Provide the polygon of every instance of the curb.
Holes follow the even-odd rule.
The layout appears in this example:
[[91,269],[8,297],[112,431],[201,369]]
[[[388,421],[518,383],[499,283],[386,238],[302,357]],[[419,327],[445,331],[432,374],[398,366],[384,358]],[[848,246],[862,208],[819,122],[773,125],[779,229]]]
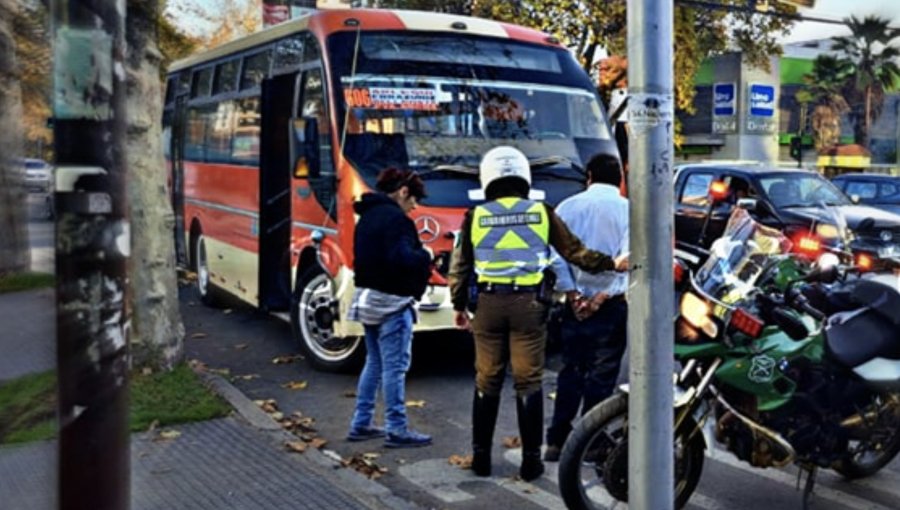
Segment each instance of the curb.
[[[396,496],[386,487],[342,466],[340,462],[340,456],[329,450],[320,450],[310,447],[303,455],[313,466],[317,470],[335,480],[335,485],[340,487],[373,510],[413,510],[421,507]],[[206,386],[226,400],[245,421],[255,428],[265,431],[280,442],[296,441],[297,437],[284,430],[279,423],[274,420],[231,383],[219,375],[206,372],[196,372]]]

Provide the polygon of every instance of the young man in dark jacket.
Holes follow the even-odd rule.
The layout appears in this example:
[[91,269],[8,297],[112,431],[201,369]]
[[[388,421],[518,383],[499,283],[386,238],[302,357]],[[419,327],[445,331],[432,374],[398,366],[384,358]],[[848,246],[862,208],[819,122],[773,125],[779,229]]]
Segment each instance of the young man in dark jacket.
[[[405,405],[405,377],[411,362],[412,327],[416,319],[415,303],[424,294],[431,271],[432,258],[419,241],[413,221],[407,215],[425,195],[424,183],[415,172],[390,168],[380,172],[376,185],[380,193],[365,193],[353,208],[360,217],[355,230],[354,247],[355,290],[349,318],[364,324],[367,357],[358,385],[356,406],[347,440],[358,441],[386,436],[385,446],[398,448],[429,445],[432,437],[414,431],[408,427]],[[383,389],[385,404],[385,431],[373,424],[376,393],[380,385]]]

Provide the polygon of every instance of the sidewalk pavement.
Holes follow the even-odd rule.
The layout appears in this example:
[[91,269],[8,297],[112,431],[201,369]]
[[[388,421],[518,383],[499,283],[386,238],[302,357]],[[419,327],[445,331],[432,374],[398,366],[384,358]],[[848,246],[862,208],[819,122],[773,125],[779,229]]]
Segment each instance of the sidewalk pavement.
[[[136,433],[131,436],[131,508],[136,510],[153,509],[338,509],[393,509],[414,508],[411,504],[394,496],[388,489],[354,471],[341,467],[339,461],[314,448],[308,448],[304,454],[287,452],[284,442],[298,439],[284,430],[230,383],[215,375],[207,374],[205,378],[210,387],[219,393],[237,409],[237,416],[171,427],[182,434],[174,439],[161,440],[156,433]],[[54,368],[55,331],[54,308],[52,289],[0,295],[0,319],[7,324],[0,338],[0,381]],[[56,508],[57,445],[56,440],[0,447],[0,507],[21,510]]]

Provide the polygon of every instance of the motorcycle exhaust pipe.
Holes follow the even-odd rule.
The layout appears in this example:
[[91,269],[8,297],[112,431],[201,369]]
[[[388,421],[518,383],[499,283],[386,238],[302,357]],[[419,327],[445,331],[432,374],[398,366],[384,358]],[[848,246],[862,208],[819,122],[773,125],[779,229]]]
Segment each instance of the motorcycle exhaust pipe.
[[890,396],[885,404],[877,409],[868,411],[863,413],[858,413],[849,417],[844,419],[840,424],[841,428],[852,429],[864,426],[870,425],[878,420],[879,416],[885,413],[892,412],[896,415],[900,415],[900,396],[895,394]]
[[743,415],[728,403],[721,395],[717,395],[717,400],[729,411],[751,429],[761,434],[772,441],[776,445],[780,447],[786,454],[785,458],[777,461],[773,459],[772,466],[778,468],[783,467],[793,462],[796,457],[796,452],[787,440],[783,436]]

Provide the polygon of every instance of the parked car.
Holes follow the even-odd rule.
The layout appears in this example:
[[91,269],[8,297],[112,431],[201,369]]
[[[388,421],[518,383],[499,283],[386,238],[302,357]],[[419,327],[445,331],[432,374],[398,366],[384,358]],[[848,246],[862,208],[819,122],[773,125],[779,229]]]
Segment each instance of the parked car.
[[[721,235],[732,211],[740,200],[742,206],[751,210],[761,223],[783,230],[794,242],[796,248],[815,254],[822,247],[843,247],[878,257],[900,256],[900,215],[861,204],[855,204],[838,188],[818,173],[808,171],[780,169],[758,164],[684,164],[675,169],[675,235],[679,246],[696,246],[706,248]],[[843,229],[840,224],[845,221],[847,229]]]
[[840,175],[832,179],[832,182],[854,201],[894,213],[900,214],[900,177],[881,174],[852,173]]
[[39,159],[33,159],[29,158],[24,160],[25,166],[25,180],[28,191],[32,193],[48,193],[52,191],[52,187],[53,173],[51,165],[44,161]]

